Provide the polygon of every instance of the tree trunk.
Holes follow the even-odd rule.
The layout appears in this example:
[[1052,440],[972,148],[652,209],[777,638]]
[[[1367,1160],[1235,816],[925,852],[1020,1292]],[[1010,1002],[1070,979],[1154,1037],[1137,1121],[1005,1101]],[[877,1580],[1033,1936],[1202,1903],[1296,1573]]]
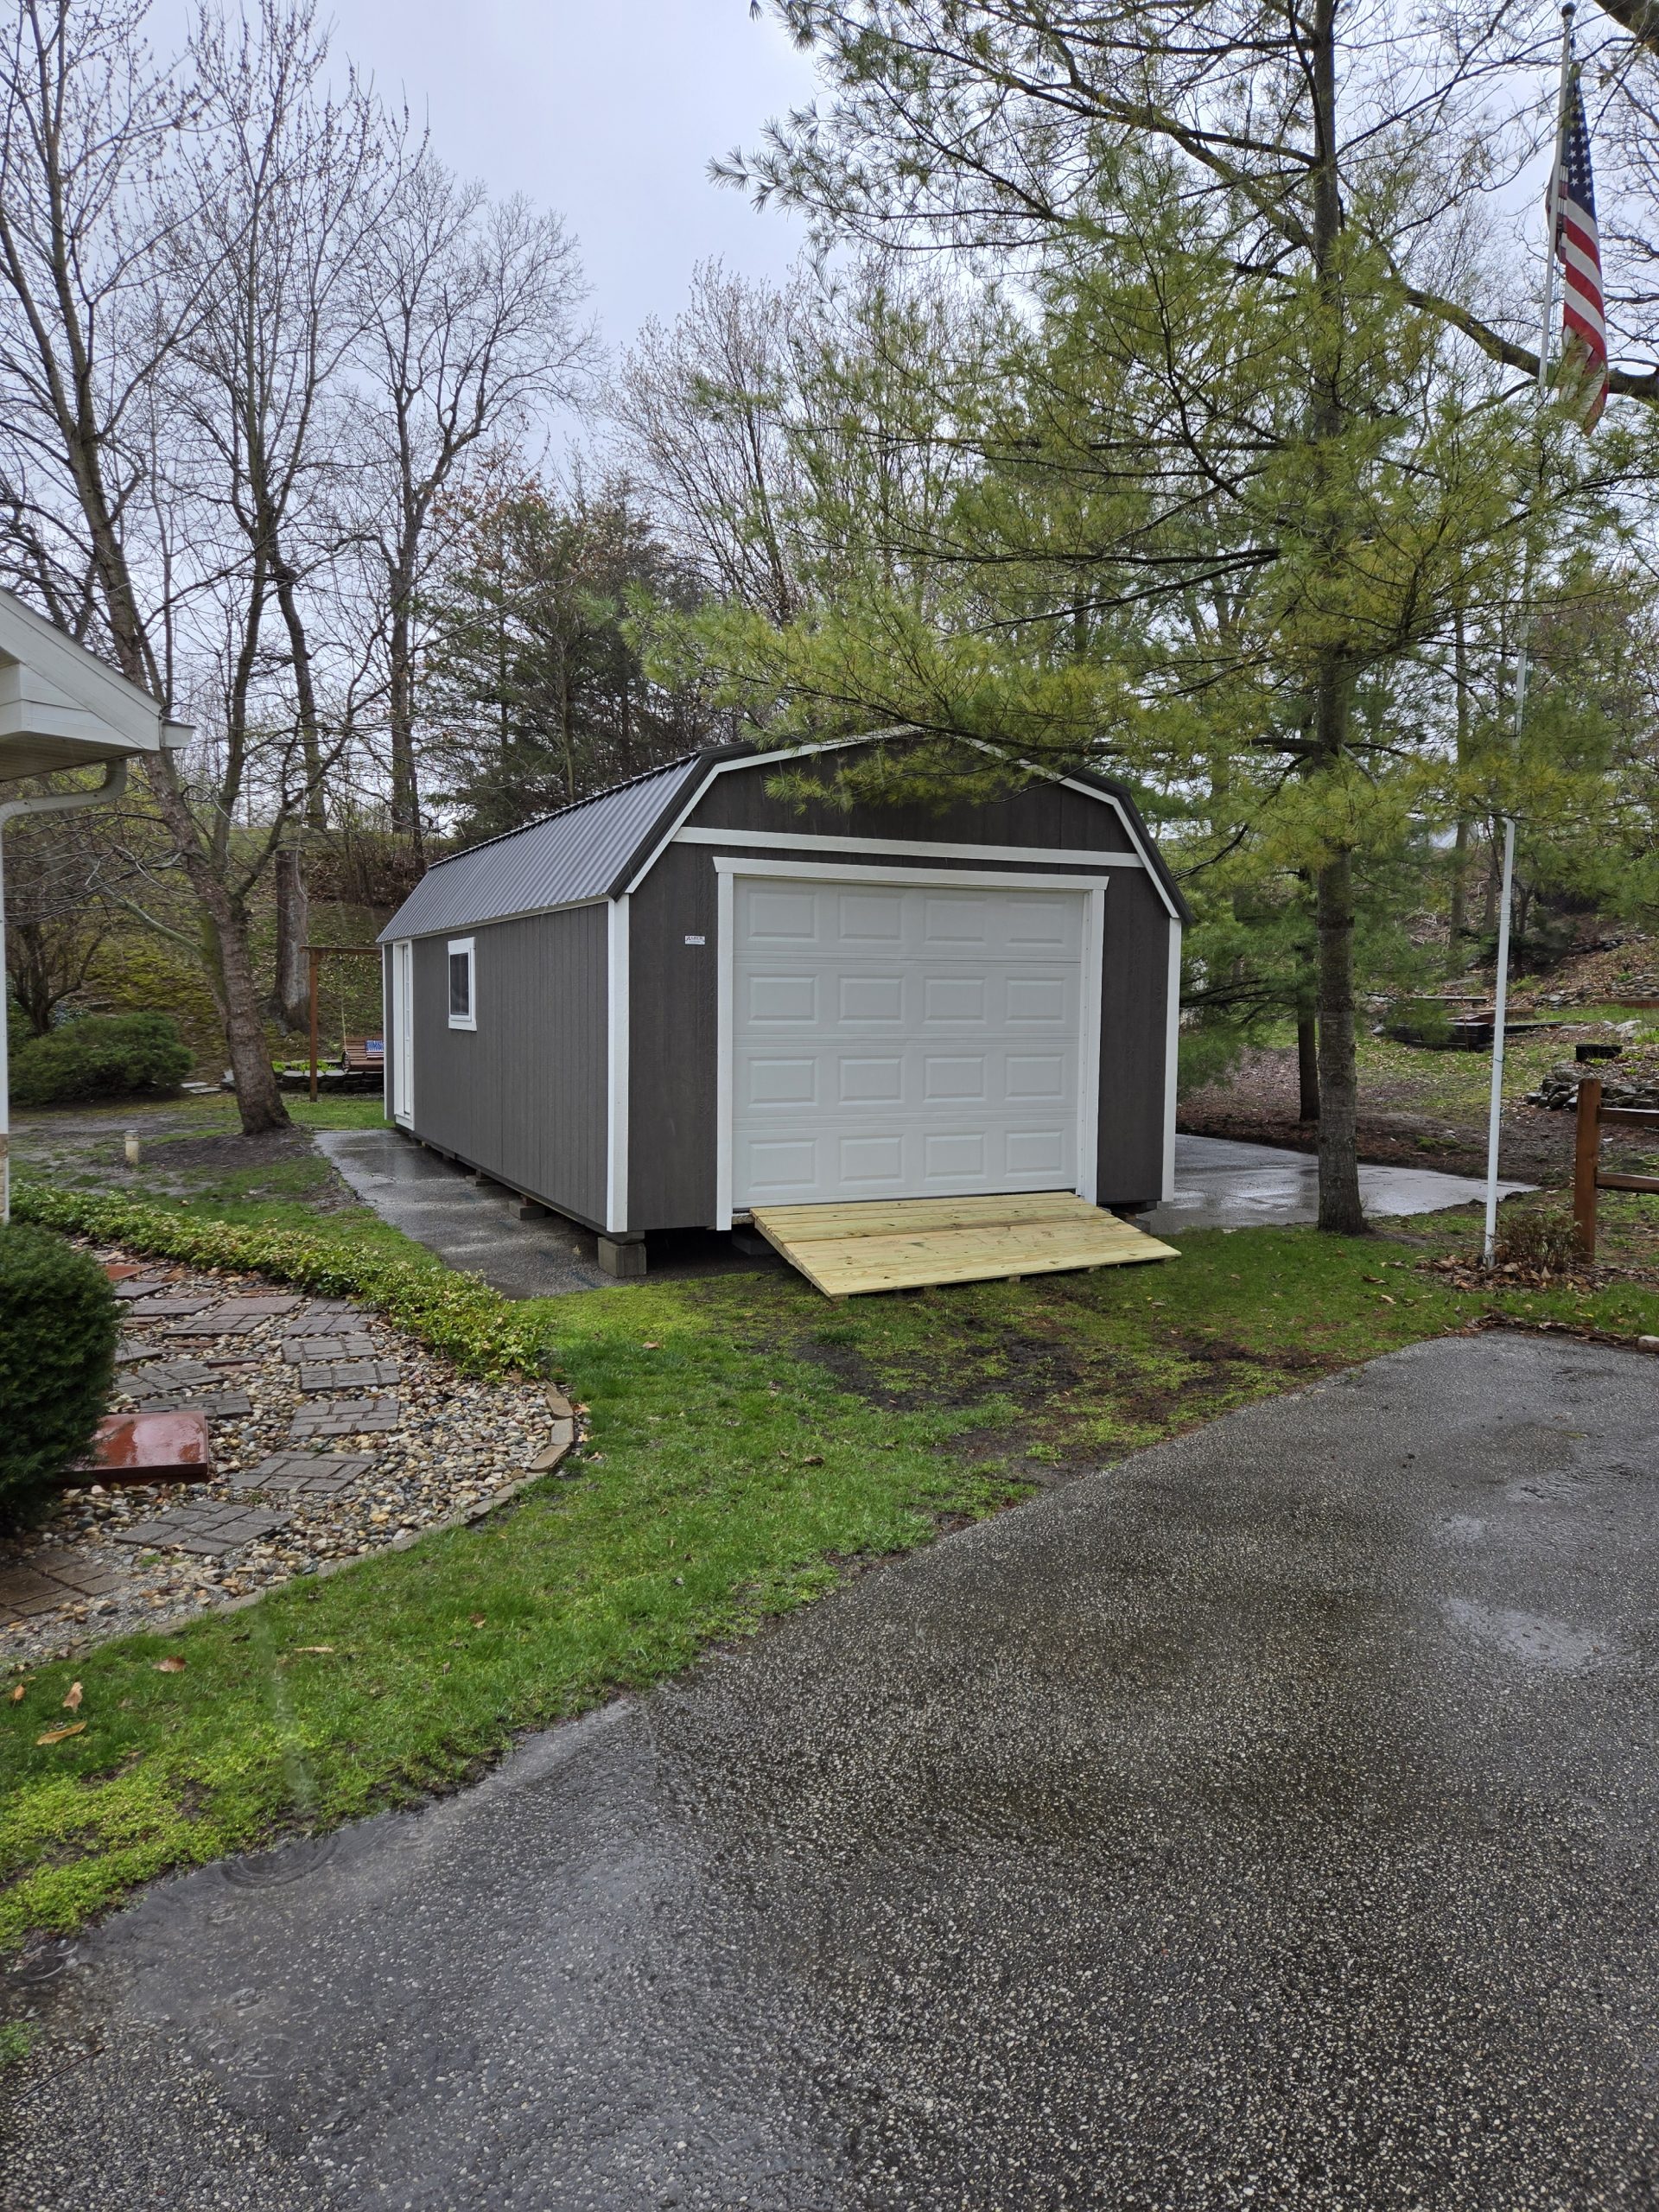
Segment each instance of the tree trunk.
[[303,817],[307,828],[320,831],[327,827],[322,746],[308,639],[297,598],[297,575],[276,554],[274,530],[270,534],[273,550],[270,569],[290,645],[290,663],[294,676],[306,783]]
[[414,732],[414,681],[409,586],[394,576],[389,644],[389,713],[391,785],[391,820],[393,835],[408,838],[418,854],[421,845],[421,827]]
[[1317,1016],[1312,1007],[1305,1007],[1298,1012],[1297,1042],[1299,1093],[1299,1120],[1302,1124],[1315,1123],[1320,1120]]
[[[1466,927],[1466,880],[1469,823],[1460,812],[1455,826],[1448,913],[1448,945],[1452,957],[1458,957]],[[1469,703],[1465,619],[1459,611],[1454,627],[1454,676],[1456,716],[1456,762],[1460,773],[1466,763],[1469,730]]]
[[1332,855],[1317,873],[1316,885],[1319,941],[1318,1038],[1319,1202],[1318,1224],[1320,1230],[1349,1236],[1368,1233],[1358,1188],[1357,1144],[1357,1072],[1353,959],[1354,911],[1352,855],[1345,851]]
[[249,944],[246,914],[204,852],[172,762],[165,753],[145,762],[145,776],[202,913],[208,979],[224,1031],[243,1133],[251,1135],[289,1126],[289,1119],[266,1042]]
[[303,878],[301,851],[296,847],[280,849],[274,861],[276,927],[276,972],[273,1008],[287,1033],[303,1032],[308,1027],[308,977],[305,948],[308,935],[308,899]]

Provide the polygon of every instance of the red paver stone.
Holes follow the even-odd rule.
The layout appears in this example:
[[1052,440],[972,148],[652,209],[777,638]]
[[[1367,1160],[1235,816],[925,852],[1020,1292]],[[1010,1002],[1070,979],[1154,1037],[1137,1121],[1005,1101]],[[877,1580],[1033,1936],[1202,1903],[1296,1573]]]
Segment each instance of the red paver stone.
[[212,1479],[214,1471],[206,1417],[200,1410],[168,1409],[107,1416],[99,1423],[90,1459],[79,1471],[90,1472],[106,1486],[147,1484],[160,1481],[205,1482]]

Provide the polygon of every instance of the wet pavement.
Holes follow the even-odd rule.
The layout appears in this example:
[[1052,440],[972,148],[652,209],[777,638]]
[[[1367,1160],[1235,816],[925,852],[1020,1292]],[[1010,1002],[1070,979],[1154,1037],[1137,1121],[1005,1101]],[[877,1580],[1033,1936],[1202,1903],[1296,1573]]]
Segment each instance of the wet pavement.
[[[386,1220],[458,1268],[475,1272],[503,1294],[539,1298],[614,1286],[615,1279],[597,1264],[595,1235],[556,1214],[521,1221],[517,1194],[467,1172],[391,1128],[316,1132],[315,1141],[355,1193]],[[780,1271],[785,1264],[771,1254],[745,1255],[726,1236],[685,1230],[652,1239],[649,1272],[660,1280],[738,1272]]]
[[[1175,1194],[1171,1200],[1136,1219],[1137,1225],[1165,1237],[1198,1229],[1260,1227],[1314,1223],[1318,1217],[1318,1155],[1255,1143],[1178,1134],[1175,1141]],[[1410,1217],[1484,1201],[1484,1183],[1478,1179],[1424,1168],[1362,1164],[1358,1171],[1362,1199],[1368,1217]],[[1523,1182],[1500,1182],[1501,1197],[1533,1189]]]
[[[474,1271],[509,1297],[548,1296],[611,1286],[615,1280],[598,1268],[595,1236],[556,1215],[522,1222],[516,1195],[466,1172],[391,1128],[317,1132],[315,1141],[355,1193],[391,1223],[457,1268]],[[1317,1217],[1317,1160],[1311,1154],[1231,1141],[1176,1136],[1176,1195],[1170,1203],[1136,1218],[1137,1224],[1163,1236],[1198,1229],[1268,1226],[1313,1222]],[[1402,1216],[1452,1208],[1484,1198],[1484,1186],[1473,1179],[1422,1169],[1362,1166],[1361,1187],[1368,1213]],[[651,1238],[649,1272],[659,1280],[781,1268],[785,1264],[771,1254],[743,1254],[727,1236],[688,1230]],[[1506,1195],[1532,1186],[1508,1182],[1499,1186]]]
[[1426,1344],[1144,1452],[876,1572],[677,1684],[531,1739],[483,1785],[438,1805],[164,1885],[76,1946],[35,1955],[44,2043],[0,2079],[12,2111],[0,2170],[6,2212],[490,2207],[501,2212],[1080,2207],[1158,2212],[1538,2212],[1653,2203],[1659,2188],[1654,1622],[1659,1593],[1659,1362],[1564,1339],[1493,1335]]

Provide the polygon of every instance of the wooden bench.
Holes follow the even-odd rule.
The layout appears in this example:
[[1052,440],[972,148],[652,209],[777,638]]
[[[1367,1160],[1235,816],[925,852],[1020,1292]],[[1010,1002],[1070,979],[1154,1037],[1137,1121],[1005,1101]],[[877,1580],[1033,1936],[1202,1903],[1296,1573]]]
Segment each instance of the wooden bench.
[[385,1060],[385,1046],[383,1038],[346,1038],[343,1043],[342,1063],[347,1072],[364,1074],[371,1073],[384,1074]]
[[1603,1084],[1600,1077],[1586,1077],[1580,1080],[1577,1090],[1573,1195],[1573,1217],[1579,1249],[1584,1259],[1593,1260],[1596,1251],[1598,1192],[1603,1189],[1627,1190],[1659,1196],[1659,1177],[1608,1173],[1600,1168],[1601,1129],[1609,1125],[1643,1128],[1659,1137],[1659,1109],[1611,1107],[1603,1104]]

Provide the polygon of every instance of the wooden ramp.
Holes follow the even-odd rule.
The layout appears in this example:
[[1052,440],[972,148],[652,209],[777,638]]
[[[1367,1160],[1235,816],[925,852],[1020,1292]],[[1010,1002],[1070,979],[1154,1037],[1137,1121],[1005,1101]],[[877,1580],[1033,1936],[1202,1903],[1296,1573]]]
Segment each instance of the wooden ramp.
[[777,1250],[829,1297],[1154,1261],[1179,1255],[1171,1248],[1068,1191],[981,1197],[764,1207],[753,1211],[753,1222]]

